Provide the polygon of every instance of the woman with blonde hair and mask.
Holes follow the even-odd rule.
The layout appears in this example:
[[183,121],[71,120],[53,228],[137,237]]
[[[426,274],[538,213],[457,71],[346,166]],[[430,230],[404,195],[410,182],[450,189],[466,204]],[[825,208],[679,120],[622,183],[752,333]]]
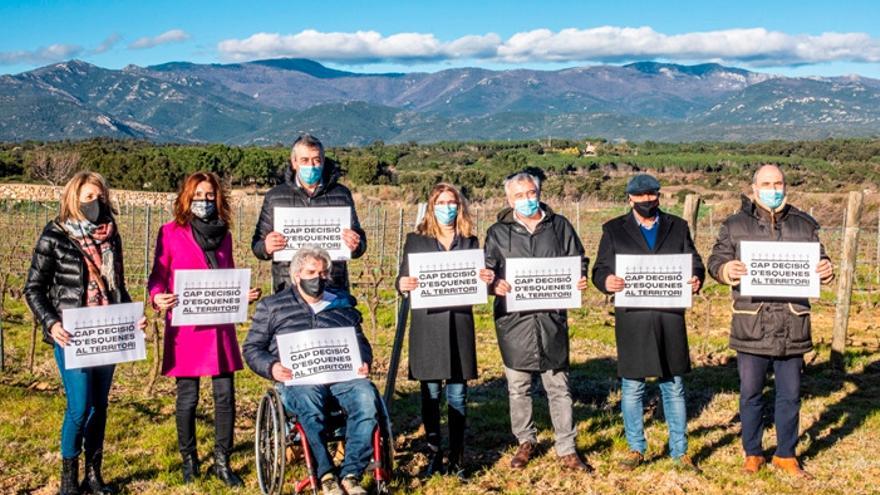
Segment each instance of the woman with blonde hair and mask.
[[[75,174],[65,186],[61,196],[59,215],[46,225],[36,244],[24,289],[27,302],[35,318],[42,325],[44,341],[53,346],[67,401],[61,433],[62,471],[60,493],[66,495],[84,493],[105,494],[113,492],[104,482],[101,472],[109,390],[112,384],[115,364],[74,369],[65,369],[64,346],[71,344],[72,335],[63,328],[62,315],[65,309],[93,307],[132,302],[125,285],[123,266],[122,243],[113,214],[108,187],[104,178],[98,173],[84,171]],[[84,451],[85,479],[80,483],[78,477],[80,454]],[[146,319],[141,319],[137,325],[142,331],[146,325]]]
[[[425,475],[448,472],[460,477],[464,476],[463,461],[467,392],[467,380],[477,378],[477,372],[473,312],[471,306],[412,310],[409,344],[409,377],[420,381],[423,421],[427,437],[429,462]],[[418,288],[418,280],[409,274],[408,255],[412,253],[439,252],[480,248],[466,200],[454,186],[443,182],[434,186],[429,195],[425,215],[414,232],[407,235],[396,286],[402,294]],[[444,469],[440,427],[440,398],[444,381],[446,386],[449,435],[448,467]],[[494,272],[484,269],[480,271],[480,279],[489,285],[494,281]]]

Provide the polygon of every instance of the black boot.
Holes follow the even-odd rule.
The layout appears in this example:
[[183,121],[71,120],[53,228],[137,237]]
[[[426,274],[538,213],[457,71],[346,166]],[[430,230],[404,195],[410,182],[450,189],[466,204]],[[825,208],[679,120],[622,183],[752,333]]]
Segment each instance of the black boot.
[[429,477],[433,476],[435,474],[445,474],[443,459],[444,455],[443,450],[439,447],[429,444],[428,460],[428,464],[425,469],[424,476]]
[[79,457],[62,458],[62,468],[61,481],[59,495],[80,495],[78,473],[79,469]]
[[183,473],[183,480],[186,484],[195,482],[200,475],[198,457],[196,451],[191,453],[182,453],[183,461],[182,467]]
[[215,476],[226,484],[227,486],[234,487],[243,486],[243,481],[231,469],[229,465],[229,454],[220,449],[215,449],[214,456],[214,466],[213,468]]
[[96,495],[111,495],[115,492],[109,486],[104,483],[101,472],[102,460],[102,451],[98,451],[90,455],[87,454],[85,458],[85,476],[81,485],[81,491],[84,493],[90,493]]

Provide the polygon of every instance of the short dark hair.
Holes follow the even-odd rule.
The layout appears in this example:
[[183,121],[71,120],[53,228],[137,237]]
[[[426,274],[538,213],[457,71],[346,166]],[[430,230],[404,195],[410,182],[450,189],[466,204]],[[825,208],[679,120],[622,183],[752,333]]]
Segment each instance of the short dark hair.
[[298,145],[302,145],[312,149],[317,148],[319,151],[322,158],[324,157],[324,147],[320,140],[309,133],[305,133],[297,137],[293,143],[291,147],[291,157],[295,157],[295,147]]

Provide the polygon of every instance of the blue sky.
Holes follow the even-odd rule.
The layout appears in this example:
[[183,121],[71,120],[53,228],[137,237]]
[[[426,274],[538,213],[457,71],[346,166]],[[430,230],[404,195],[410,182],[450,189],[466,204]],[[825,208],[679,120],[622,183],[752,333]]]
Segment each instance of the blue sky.
[[181,60],[203,63],[220,63],[286,56],[313,58],[333,67],[362,72],[399,71],[435,71],[450,67],[475,66],[498,69],[523,67],[549,69],[601,63],[622,63],[635,60],[657,60],[681,63],[717,62],[756,70],[793,75],[839,75],[855,73],[880,79],[880,2],[859,0],[842,2],[809,1],[643,2],[542,1],[538,2],[497,1],[439,2],[341,1],[306,2],[249,0],[244,2],[215,1],[18,1],[0,0],[0,73],[16,73],[70,58],[79,58],[103,67],[120,68],[128,64],[148,65]]

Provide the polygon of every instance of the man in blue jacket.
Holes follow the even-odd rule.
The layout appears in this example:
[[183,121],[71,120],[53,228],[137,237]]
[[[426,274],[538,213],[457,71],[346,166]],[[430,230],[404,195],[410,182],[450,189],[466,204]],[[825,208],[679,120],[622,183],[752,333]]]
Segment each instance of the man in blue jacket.
[[[315,246],[305,246],[295,254],[290,267],[291,286],[263,300],[257,305],[250,330],[243,345],[244,356],[249,367],[262,377],[282,383],[292,378],[292,371],[281,364],[276,341],[276,335],[322,328],[355,327],[362,361],[359,373],[363,378],[323,385],[301,385],[280,387],[282,400],[286,409],[294,412],[304,429],[317,466],[317,475],[325,495],[366,494],[359,481],[372,456],[371,441],[381,407],[378,392],[368,378],[372,357],[371,347],[361,329],[362,314],[355,308],[356,301],[345,291],[327,288],[331,259],[326,250]],[[340,470],[341,488],[332,458],[322,437],[328,412],[327,403],[334,398],[346,413],[345,457]]]

